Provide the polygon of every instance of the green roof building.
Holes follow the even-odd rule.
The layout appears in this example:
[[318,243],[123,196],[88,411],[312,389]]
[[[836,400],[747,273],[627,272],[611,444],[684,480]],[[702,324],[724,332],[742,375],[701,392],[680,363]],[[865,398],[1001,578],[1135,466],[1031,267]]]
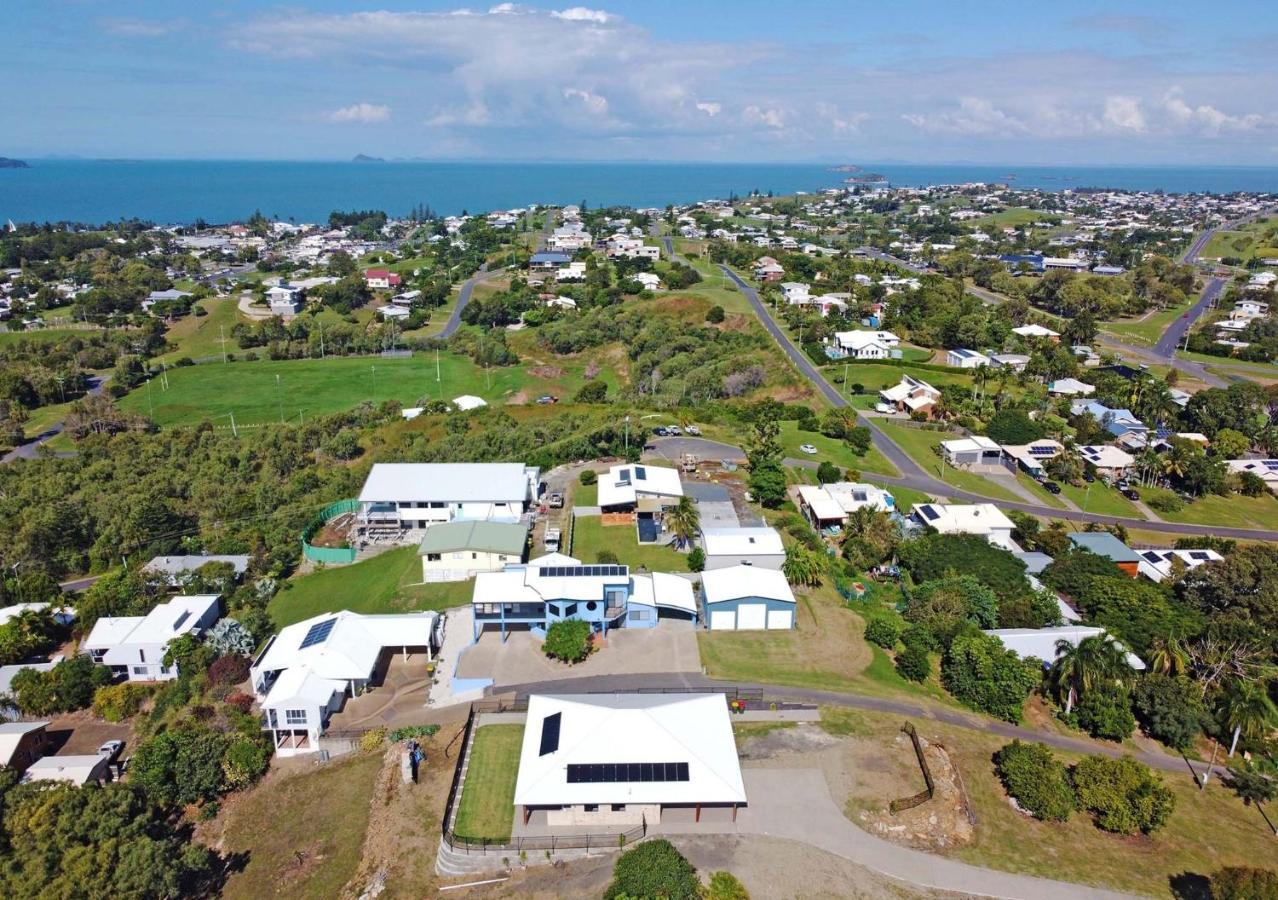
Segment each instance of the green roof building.
[[523,561],[528,535],[528,527],[521,523],[506,523],[487,521],[454,521],[430,525],[419,546],[419,555],[422,560],[424,581],[459,581],[474,577],[479,572],[499,571],[509,564]]

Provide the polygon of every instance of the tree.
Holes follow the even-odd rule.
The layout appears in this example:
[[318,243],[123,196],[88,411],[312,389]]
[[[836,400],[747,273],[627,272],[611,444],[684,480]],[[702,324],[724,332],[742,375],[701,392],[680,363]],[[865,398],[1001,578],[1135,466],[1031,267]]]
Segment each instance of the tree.
[[839,482],[841,479],[841,474],[839,468],[829,461],[823,460],[819,465],[816,472],[817,479],[822,484],[830,484]]
[[622,854],[615,864],[613,878],[604,895],[605,900],[622,900],[626,898],[664,898],[668,900],[698,900],[701,896],[701,885],[694,868],[667,839],[657,839],[644,842]]
[[1133,701],[1136,713],[1147,733],[1176,750],[1186,750],[1198,735],[1206,718],[1201,692],[1188,678],[1152,672],[1138,680],[1133,693]]
[[686,561],[689,571],[696,573],[703,571],[706,563],[706,558],[704,550],[700,547],[695,547],[688,553]]
[[994,758],[996,772],[1008,794],[1016,801],[1017,805],[1038,819],[1046,821],[1066,821],[1077,806],[1077,800],[1065,765],[1056,759],[1049,748],[1039,743],[1025,743],[1015,740],[997,751]]
[[947,646],[967,623],[986,629],[995,627],[998,615],[998,597],[976,577],[969,575],[958,575],[927,581],[917,587],[907,598],[904,616],[908,621],[922,623],[941,641],[942,646]]
[[700,530],[700,513],[698,507],[691,497],[685,495],[681,497],[676,504],[668,509],[665,515],[667,524],[675,539],[676,546],[680,548],[690,545],[695,539]]
[[709,884],[704,891],[705,900],[749,900],[749,894],[738,878],[726,871],[717,871],[712,874]]
[[1175,807],[1175,795],[1149,767],[1128,756],[1117,759],[1099,756],[1087,756],[1076,765],[1073,775],[1080,805],[1093,814],[1096,823],[1101,829],[1123,834],[1152,833],[1164,825]]
[[574,402],[581,403],[602,403],[606,401],[607,393],[607,384],[600,379],[591,379],[581,386],[575,395]]
[[214,800],[226,790],[223,769],[223,758],[229,745],[227,736],[200,726],[165,731],[142,741],[137,747],[129,766],[131,783],[140,787],[155,805],[169,809],[184,805]]
[[775,411],[768,407],[756,410],[753,431],[747,454],[749,474],[748,484],[755,499],[765,507],[775,508],[784,501],[786,494],[786,484],[784,470],[781,463],[782,451],[778,438],[779,430]]
[[547,630],[546,636],[543,642],[543,651],[547,656],[570,664],[580,662],[588,656],[592,649],[590,639],[591,627],[588,622],[578,619],[567,619],[552,623]]
[[[1271,803],[1278,795],[1278,781],[1249,766],[1245,768],[1231,770],[1227,776],[1227,784],[1246,805],[1254,805],[1258,808],[1263,804]],[[1278,836],[1278,827],[1266,817],[1270,823],[1271,829]]]
[[1266,869],[1252,867],[1231,866],[1221,868],[1212,874],[1210,881],[1211,900],[1271,900],[1278,895],[1278,872]]
[[724,308],[716,304],[707,311],[706,318],[707,323],[718,324],[723,323],[726,317]]
[[907,680],[920,683],[926,680],[932,671],[931,659],[926,646],[919,643],[907,643],[904,649],[896,656],[895,667],[898,673]]
[[1050,680],[1058,699],[1064,702],[1067,714],[1077,700],[1103,684],[1123,683],[1133,672],[1122,647],[1107,633],[1082,638],[1076,645],[1065,639],[1056,641],[1056,657],[1051,666]]
[[1075,710],[1076,719],[1080,727],[1094,737],[1119,742],[1128,738],[1134,729],[1136,722],[1131,710],[1130,696],[1126,688],[1120,684],[1108,683],[1085,694]]
[[885,649],[894,649],[899,641],[904,630],[904,623],[897,617],[893,615],[881,615],[869,619],[864,630],[864,636],[866,640]]
[[1251,439],[1237,430],[1230,428],[1223,428],[1212,438],[1211,447],[1213,455],[1223,460],[1238,459],[1244,456],[1251,447]]
[[1154,638],[1150,643],[1150,648],[1146,656],[1148,670],[1152,673],[1172,676],[1185,674],[1189,668],[1190,658],[1182,642],[1175,636]]
[[76,656],[56,664],[52,670],[44,672],[29,668],[19,670],[13,677],[11,685],[16,705],[24,714],[41,716],[62,712],[69,712],[88,707],[92,704],[95,692],[100,687],[110,684],[112,679],[109,669],[94,664],[88,656]]
[[1040,679],[1033,662],[1021,660],[1014,651],[1006,650],[999,639],[972,628],[956,637],[942,659],[942,681],[946,689],[960,702],[972,708],[1011,722],[1020,721],[1024,701]]
[[1000,444],[1019,445],[1031,443],[1043,437],[1043,429],[1022,411],[1010,409],[1001,409],[993,415],[986,429],[987,436]]
[[1260,681],[1235,679],[1227,681],[1219,703],[1219,708],[1222,724],[1233,732],[1228,756],[1233,757],[1240,737],[1245,737],[1249,740],[1258,740],[1278,724],[1278,709],[1268,695],[1267,685]]
[[1186,603],[1210,615],[1226,613],[1250,620],[1257,628],[1268,634],[1278,633],[1278,548],[1271,544],[1250,544],[1239,547],[1222,561],[1215,561],[1196,567],[1187,573],[1177,586],[1177,593]]
[[819,584],[825,568],[825,561],[818,553],[801,544],[795,543],[786,548],[786,557],[782,565],[782,570],[789,582],[796,585],[811,586]]
[[963,534],[929,534],[903,544],[900,549],[900,561],[907,567],[916,582],[934,580],[953,575],[972,575],[994,592],[1001,601],[1028,594],[1032,589],[1025,577],[1025,565],[1006,550],[992,546],[982,536]]

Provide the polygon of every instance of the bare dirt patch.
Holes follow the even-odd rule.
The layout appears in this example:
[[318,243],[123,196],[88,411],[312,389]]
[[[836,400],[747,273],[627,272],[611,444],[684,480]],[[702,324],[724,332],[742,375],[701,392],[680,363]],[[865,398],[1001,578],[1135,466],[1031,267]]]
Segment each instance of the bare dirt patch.
[[531,367],[527,370],[528,374],[537,378],[552,380],[562,378],[565,374],[563,368],[553,365],[545,364]]

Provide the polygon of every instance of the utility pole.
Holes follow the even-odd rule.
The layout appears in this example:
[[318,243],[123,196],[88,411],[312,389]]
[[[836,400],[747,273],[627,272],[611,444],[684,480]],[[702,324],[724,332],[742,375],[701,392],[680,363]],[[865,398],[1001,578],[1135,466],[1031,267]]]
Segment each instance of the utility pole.
[[147,394],[149,413],[150,418],[154,419],[153,401],[151,391],[151,379],[149,377],[147,381]]
[[436,355],[437,383],[441,382],[439,349],[436,347]]
[[850,387],[848,383],[848,377],[849,363],[845,358],[844,381],[845,392],[850,399],[851,396]]
[[371,401],[375,403],[376,387],[376,370],[375,365],[371,366],[372,374],[372,392]]
[[219,340],[222,350],[222,362],[227,363],[227,357],[225,345],[226,338],[224,332],[224,326],[219,325]]

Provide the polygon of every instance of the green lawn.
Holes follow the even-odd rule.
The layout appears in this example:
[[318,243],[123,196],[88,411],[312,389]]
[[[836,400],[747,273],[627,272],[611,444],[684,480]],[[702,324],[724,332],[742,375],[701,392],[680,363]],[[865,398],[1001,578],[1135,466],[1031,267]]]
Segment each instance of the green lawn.
[[615,553],[620,563],[635,568],[643,565],[650,571],[673,572],[688,572],[686,555],[663,545],[639,545],[637,538],[637,531],[633,525],[603,526],[601,516],[582,516],[575,519],[571,550],[571,555],[585,563],[597,563],[599,551],[608,550]]
[[212,298],[200,301],[198,305],[209,312],[206,316],[188,315],[170,326],[166,338],[176,348],[158,357],[155,362],[172,364],[176,360],[184,357],[195,359],[221,356],[223,348],[221,337],[226,336],[225,349],[228,354],[243,353],[231,336],[231,328],[240,321],[248,321],[238,311],[238,297],[232,296],[220,299]]
[[1227,257],[1236,257],[1246,260],[1259,257],[1266,258],[1278,256],[1278,226],[1273,218],[1265,218],[1245,225],[1238,230],[1216,232],[1208,242],[1200,255],[1203,259],[1211,259]]
[[394,613],[421,609],[441,610],[469,603],[473,590],[473,581],[421,584],[421,566],[416,547],[409,546],[388,551],[352,565],[327,567],[287,580],[267,607],[271,617],[281,627],[326,612],[346,610],[362,613]]
[[1017,483],[1036,497],[1039,502],[1051,507],[1065,509],[1067,505],[1057,496],[1047,491],[1038,481],[1022,471],[1017,471],[1016,476]]
[[1174,321],[1187,312],[1198,299],[1195,297],[1184,304],[1151,313],[1142,320],[1120,320],[1101,324],[1101,330],[1125,341],[1153,345]]
[[968,220],[965,224],[983,229],[1013,227],[1027,225],[1048,217],[1049,213],[1031,209],[1018,207],[1013,207],[988,215]]
[[[895,500],[896,508],[904,514],[908,514],[916,504],[931,502],[931,497],[924,492],[903,486],[891,485],[884,485],[885,489],[889,491]],[[866,479],[871,481],[874,479]]]
[[1117,490],[1098,480],[1089,485],[1077,486],[1064,482],[1060,482],[1063,494],[1071,500],[1083,511],[1100,515],[1109,515],[1141,519],[1144,515]]
[[524,726],[516,723],[480,726],[475,732],[454,828],[456,836],[474,840],[506,841],[510,839],[515,811],[513,801],[524,730]]
[[[557,360],[552,372],[533,375],[530,363],[485,370],[466,357],[450,353],[439,354],[440,381],[436,381],[436,363],[433,354],[420,354],[409,358],[345,357],[301,360],[218,363],[169,370],[167,391],[158,378],[134,391],[120,401],[120,407],[147,415],[160,425],[188,425],[215,418],[229,428],[229,414],[233,412],[238,426],[307,418],[349,409],[364,401],[379,403],[394,399],[408,407],[423,399],[449,399],[464,394],[478,395],[494,405],[513,399],[529,401],[542,394],[571,397],[584,381],[585,360]],[[606,367],[599,375],[616,390],[615,374]]]
[[93,332],[79,329],[59,328],[48,328],[22,331],[13,330],[0,332],[0,347],[11,345],[23,340],[39,343],[52,342],[72,336],[84,336]]
[[[1231,494],[1227,496],[1210,495],[1194,500],[1178,512],[1166,513],[1154,509],[1155,514],[1169,522],[1215,525],[1272,530],[1278,529],[1278,499],[1267,493],[1258,497],[1247,497],[1240,494]],[[1171,493],[1160,488],[1137,487],[1145,503]]]
[[905,373],[939,388],[946,385],[960,385],[970,388],[974,379],[966,370],[935,371],[907,365],[902,366],[871,362],[837,361],[825,366],[823,371],[827,379],[837,388],[841,386],[833,379],[843,377],[846,371],[847,388],[842,392],[847,393],[851,385],[859,383],[867,390],[875,393],[882,388],[897,385]]
[[572,487],[572,505],[575,507],[593,507],[598,505],[598,482],[588,485],[584,485],[579,482],[575,482]]
[[979,475],[942,465],[941,458],[934,450],[942,441],[959,438],[957,433],[927,430],[900,425],[882,423],[879,427],[930,475],[937,477],[958,489],[972,492],[997,500],[1022,501],[1023,498]]
[[[810,460],[816,463],[827,460],[842,469],[853,468],[863,472],[891,475],[898,475],[897,468],[873,446],[864,456],[857,456],[844,441],[827,437],[817,432],[800,431],[795,421],[782,421],[780,427],[779,441],[787,458]],[[819,452],[815,455],[809,455],[798,450],[802,444],[812,444]]]

